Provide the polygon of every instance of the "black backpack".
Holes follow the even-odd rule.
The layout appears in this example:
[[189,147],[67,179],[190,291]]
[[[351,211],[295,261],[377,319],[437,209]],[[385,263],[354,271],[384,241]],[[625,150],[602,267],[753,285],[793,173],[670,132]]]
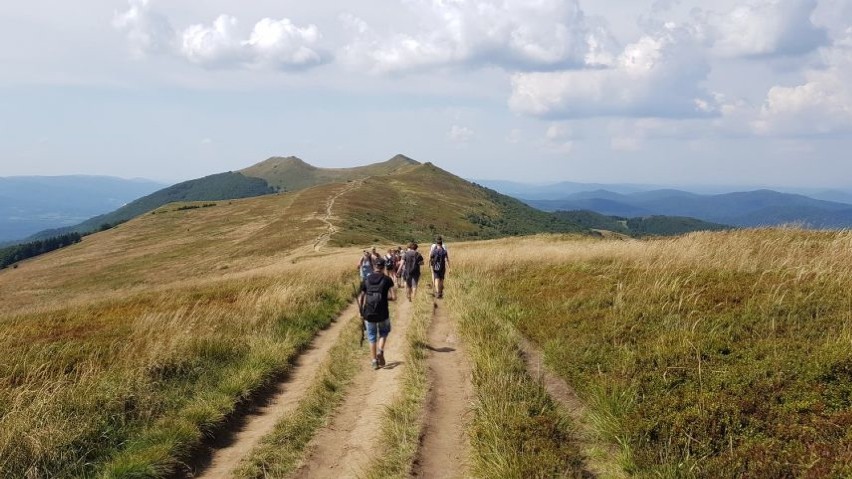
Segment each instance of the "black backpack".
[[370,274],[365,280],[365,299],[362,312],[362,316],[365,320],[373,322],[379,322],[387,318],[380,318],[378,313],[383,299],[384,291],[384,276],[376,274]]
[[432,262],[433,271],[440,272],[444,269],[446,252],[443,248],[436,248],[432,253],[431,263]]

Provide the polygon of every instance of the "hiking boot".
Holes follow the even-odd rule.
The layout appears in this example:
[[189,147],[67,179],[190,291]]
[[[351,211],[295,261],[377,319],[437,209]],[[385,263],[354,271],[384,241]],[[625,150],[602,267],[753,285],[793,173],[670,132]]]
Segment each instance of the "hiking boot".
[[380,368],[377,359],[373,359],[371,362],[372,369],[377,370]]
[[377,353],[377,362],[379,367],[384,367],[386,363],[384,356],[383,351],[381,351]]

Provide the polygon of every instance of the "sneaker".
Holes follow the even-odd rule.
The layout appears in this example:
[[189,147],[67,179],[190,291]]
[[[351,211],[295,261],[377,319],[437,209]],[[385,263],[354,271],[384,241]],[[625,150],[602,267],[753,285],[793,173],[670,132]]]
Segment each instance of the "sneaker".
[[377,354],[377,362],[379,367],[384,367],[386,363],[385,360],[384,356],[383,351],[379,351]]
[[377,360],[375,359],[374,358],[371,362],[371,365],[374,370],[376,370],[380,368],[380,367]]

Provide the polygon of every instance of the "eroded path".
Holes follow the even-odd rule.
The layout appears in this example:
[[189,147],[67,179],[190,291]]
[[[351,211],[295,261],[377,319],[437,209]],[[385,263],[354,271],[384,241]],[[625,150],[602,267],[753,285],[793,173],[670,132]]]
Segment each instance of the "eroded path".
[[336,200],[347,193],[362,186],[366,180],[364,179],[354,180],[346,184],[339,192],[327,199],[325,215],[319,219],[326,224],[327,231],[319,236],[314,242],[314,250],[319,251],[326,245],[333,235],[339,231],[338,227],[332,223],[333,214],[333,210]]
[[468,477],[469,443],[465,429],[469,416],[469,409],[473,392],[471,380],[471,368],[455,327],[445,307],[440,305],[435,309],[426,347],[430,350],[428,359],[430,388],[426,406],[426,415],[421,446],[413,473],[414,477],[435,478],[459,478]]
[[307,390],[328,353],[340,336],[351,318],[358,315],[358,305],[354,303],[343,311],[337,320],[328,328],[318,333],[307,350],[299,356],[291,372],[286,379],[278,384],[272,397],[267,404],[252,412],[247,418],[243,427],[235,434],[231,443],[225,447],[216,450],[212,455],[209,465],[194,477],[207,479],[222,478],[229,478],[244,457],[249,454],[262,438],[271,432],[280,419],[295,409]]
[[368,354],[363,355],[362,366],[349,387],[347,397],[330,424],[315,436],[308,447],[309,452],[304,462],[295,473],[295,478],[353,478],[362,473],[374,454],[380,454],[383,449],[392,445],[378,444],[382,419],[387,406],[391,404],[399,393],[401,387],[406,344],[405,337],[411,318],[411,303],[403,299],[392,305],[392,328],[385,351],[387,363],[386,368],[374,370],[370,367]]

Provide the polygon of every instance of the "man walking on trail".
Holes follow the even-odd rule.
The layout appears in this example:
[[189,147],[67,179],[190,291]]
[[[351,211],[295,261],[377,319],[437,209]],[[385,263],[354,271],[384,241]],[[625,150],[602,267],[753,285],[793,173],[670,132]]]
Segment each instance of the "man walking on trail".
[[385,262],[381,260],[375,262],[373,272],[362,282],[358,299],[359,306],[366,328],[371,354],[371,364],[374,370],[385,366],[384,348],[391,326],[388,301],[396,299],[393,279],[385,274]]
[[430,253],[430,265],[433,273],[434,283],[434,291],[435,297],[439,299],[443,297],[444,279],[449,266],[449,258],[447,250],[443,246],[441,237],[439,235],[435,246]]
[[412,242],[409,246],[409,250],[404,254],[404,266],[406,285],[406,294],[409,301],[412,301],[416,294],[420,276],[420,267],[424,262],[423,256],[417,251],[418,247],[417,243]]

